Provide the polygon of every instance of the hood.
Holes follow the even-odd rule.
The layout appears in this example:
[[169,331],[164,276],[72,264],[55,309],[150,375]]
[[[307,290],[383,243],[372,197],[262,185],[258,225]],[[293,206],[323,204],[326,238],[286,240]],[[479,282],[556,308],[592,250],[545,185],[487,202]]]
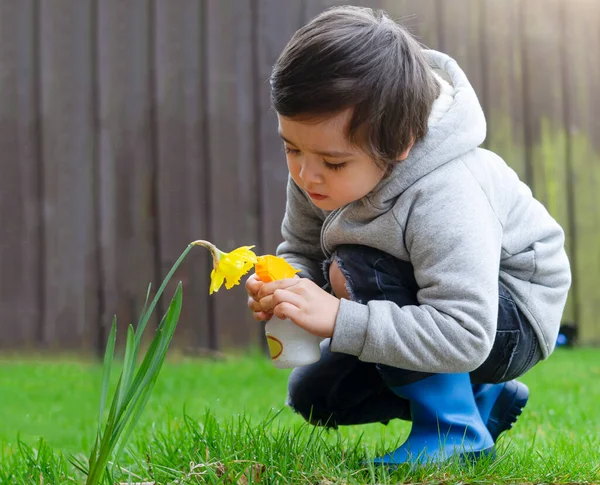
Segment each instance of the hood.
[[408,158],[397,165],[388,177],[382,180],[368,197],[370,202],[377,206],[384,206],[421,178],[446,163],[479,146],[486,138],[486,123],[482,108],[475,92],[462,69],[458,65],[456,61],[447,55],[433,50],[426,50],[424,53],[429,64],[435,73],[450,83],[453,89],[452,100],[444,100],[443,114],[433,124],[430,120],[427,136],[413,146]]

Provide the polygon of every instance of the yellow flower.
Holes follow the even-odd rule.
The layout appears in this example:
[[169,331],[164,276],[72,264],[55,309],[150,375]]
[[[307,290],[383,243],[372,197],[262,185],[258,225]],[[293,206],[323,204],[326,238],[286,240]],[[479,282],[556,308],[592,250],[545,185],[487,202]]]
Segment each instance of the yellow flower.
[[218,291],[225,281],[226,289],[230,289],[234,286],[240,283],[241,277],[245,275],[254,265],[257,261],[257,257],[251,249],[255,246],[242,246],[228,253],[222,252],[211,243],[199,240],[201,241],[195,241],[191,244],[202,246],[210,250],[213,257],[213,269],[211,272],[211,281],[209,293],[211,294]]
[[261,281],[266,282],[290,278],[294,277],[295,274],[301,271],[294,268],[283,258],[271,255],[265,255],[263,256],[259,256],[255,267],[255,272]]

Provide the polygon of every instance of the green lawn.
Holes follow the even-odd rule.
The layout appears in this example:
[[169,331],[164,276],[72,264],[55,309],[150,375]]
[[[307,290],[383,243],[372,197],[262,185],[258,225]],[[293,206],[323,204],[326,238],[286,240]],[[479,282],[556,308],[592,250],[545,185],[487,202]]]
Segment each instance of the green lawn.
[[[546,362],[539,365],[522,379],[531,389],[530,402],[514,429],[500,439],[497,461],[464,468],[449,465],[440,469],[400,470],[391,476],[360,465],[364,458],[390,449],[408,433],[409,423],[397,421],[386,427],[377,424],[344,428],[330,433],[307,426],[284,405],[288,371],[277,370],[260,355],[233,357],[223,361],[202,361],[171,358],[165,365],[127,453],[120,461],[134,482],[143,479],[160,483],[224,483],[228,475],[231,483],[245,484],[244,473],[253,466],[260,483],[394,483],[403,482],[600,483],[600,351],[591,349],[559,350]],[[94,437],[101,377],[101,366],[65,360],[30,360],[7,358],[0,360],[0,483],[82,483],[81,479],[66,458],[71,454],[88,455]],[[123,472],[120,481],[127,482],[127,473]]]

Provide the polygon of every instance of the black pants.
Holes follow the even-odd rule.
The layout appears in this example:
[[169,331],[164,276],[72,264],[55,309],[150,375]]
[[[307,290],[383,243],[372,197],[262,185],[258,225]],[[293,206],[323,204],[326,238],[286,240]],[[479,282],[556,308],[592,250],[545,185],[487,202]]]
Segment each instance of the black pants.
[[[395,394],[388,388],[409,384],[425,378],[432,374],[391,367],[381,364],[362,362],[355,356],[331,352],[328,338],[321,343],[322,356],[320,361],[311,365],[294,369],[290,377],[288,387],[288,404],[312,423],[331,426],[385,422],[395,418],[410,419],[408,402]],[[362,303],[374,300],[389,300],[400,306],[418,304],[416,296],[418,289],[412,265],[375,249],[362,246],[347,245],[338,247],[333,257],[346,278],[350,295],[353,300]],[[497,332],[490,355],[480,367],[471,372],[471,380],[473,384],[506,382],[522,375],[534,366],[542,357],[537,337],[505,287],[499,283],[499,299]],[[329,277],[329,264],[324,267],[327,281]]]

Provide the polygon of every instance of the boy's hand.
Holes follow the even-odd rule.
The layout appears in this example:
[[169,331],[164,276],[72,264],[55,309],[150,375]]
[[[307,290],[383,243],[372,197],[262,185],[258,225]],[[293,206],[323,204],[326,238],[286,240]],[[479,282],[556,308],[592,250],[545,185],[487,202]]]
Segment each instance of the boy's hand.
[[248,306],[253,313],[254,318],[259,321],[268,321],[272,317],[272,313],[263,312],[257,294],[264,284],[255,273],[246,280],[245,287],[248,294]]
[[315,335],[326,338],[332,336],[340,303],[339,299],[322,289],[308,278],[296,278],[280,280],[268,283],[264,283],[257,293],[257,297],[260,302],[260,306],[264,312],[273,314],[282,319],[289,318],[297,325]]

